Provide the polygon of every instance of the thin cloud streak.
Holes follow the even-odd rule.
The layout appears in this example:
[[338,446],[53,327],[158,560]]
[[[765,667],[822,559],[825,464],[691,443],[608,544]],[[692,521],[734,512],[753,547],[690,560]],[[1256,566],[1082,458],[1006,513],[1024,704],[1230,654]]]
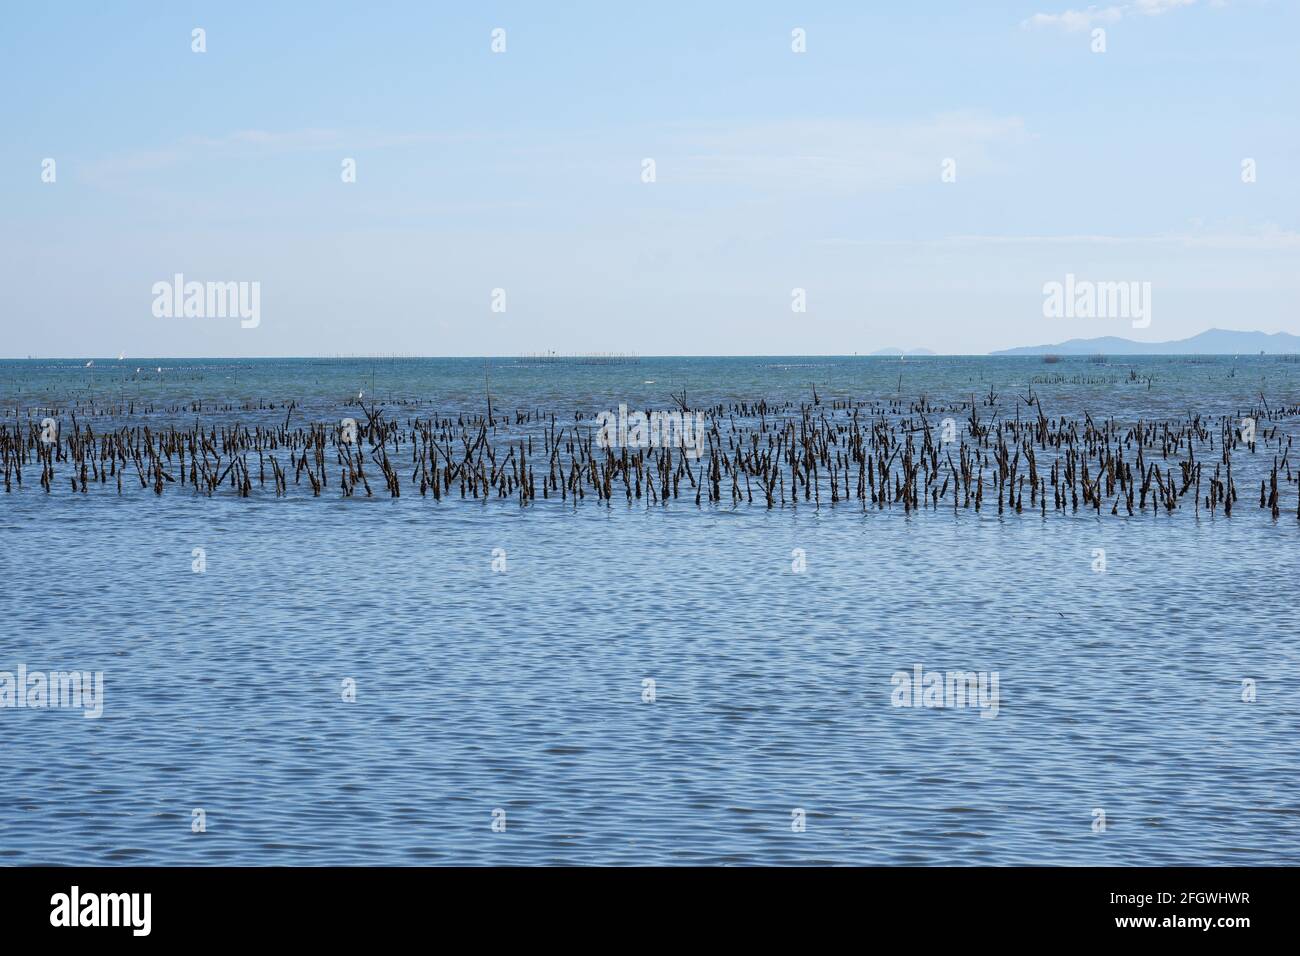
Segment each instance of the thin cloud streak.
[[1133,3],[1102,7],[1090,6],[1083,10],[1069,9],[1057,14],[1037,13],[1022,22],[1022,27],[1029,29],[1051,27],[1061,28],[1068,32],[1077,32],[1089,29],[1096,24],[1105,24],[1117,22],[1131,14],[1157,16],[1173,10],[1193,5],[1196,0],[1134,0]]
[[1008,236],[1004,235],[957,235],[926,239],[879,239],[829,238],[816,241],[822,245],[890,247],[952,247],[990,245],[1168,245],[1203,248],[1230,249],[1287,250],[1300,248],[1300,232],[1280,230],[1266,227],[1255,233],[1223,233],[1215,234],[1175,233],[1133,236],[1114,236],[1093,234]]

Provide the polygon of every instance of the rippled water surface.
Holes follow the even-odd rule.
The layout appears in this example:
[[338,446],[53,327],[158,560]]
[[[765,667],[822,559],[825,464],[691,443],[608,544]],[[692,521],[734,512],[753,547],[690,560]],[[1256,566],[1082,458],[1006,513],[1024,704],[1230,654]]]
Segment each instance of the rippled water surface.
[[[1300,864],[1300,620],[1295,601],[1300,534],[1294,506],[1277,521],[1254,508],[1226,517],[1057,515],[708,507],[442,501],[422,499],[76,494],[0,493],[0,669],[103,671],[104,715],[95,721],[72,709],[0,709],[0,862],[119,864],[815,864]],[[831,396],[886,397],[897,389],[953,400],[1055,374],[1117,380],[1037,385],[1049,413],[1161,418],[1196,410],[1229,416],[1263,392],[1274,405],[1300,400],[1300,365],[1265,361],[1143,359],[1137,366],[1031,360],[645,360],[631,367],[492,367],[494,400],[504,407],[607,408],[621,401],[665,401],[667,386],[707,401],[797,397],[812,383]],[[82,363],[0,363],[0,403],[9,410],[97,395],[163,406],[180,400],[298,402],[297,414],[333,416],[359,388],[386,401],[431,401],[446,411],[481,399],[482,360],[444,363],[196,363],[149,378],[112,367],[93,384]],[[890,676],[919,664],[932,671],[998,672],[997,717],[973,708],[895,708]],[[191,571],[193,548],[206,550],[206,572]],[[192,833],[193,809],[206,812],[206,833]],[[1093,572],[1094,549],[1106,550],[1106,573]],[[506,572],[493,572],[493,549],[504,549]],[[792,811],[804,810],[806,831],[792,830]],[[804,573],[791,572],[795,548],[807,559]],[[208,411],[217,423],[251,416]]]

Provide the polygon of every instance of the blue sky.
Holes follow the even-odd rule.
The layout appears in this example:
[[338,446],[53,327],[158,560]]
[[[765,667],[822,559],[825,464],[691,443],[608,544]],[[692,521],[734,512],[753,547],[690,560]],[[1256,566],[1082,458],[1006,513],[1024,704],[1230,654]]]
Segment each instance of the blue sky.
[[[0,356],[131,356],[401,354],[463,355],[609,351],[655,354],[844,354],[900,345],[956,354],[1102,334],[1163,341],[1218,327],[1300,332],[1300,15],[1294,2],[1149,0],[1089,6],[1034,2],[609,4],[292,3],[64,3],[8,5],[0,25],[4,136],[0,138],[0,280],[6,292]],[[1123,319],[1045,319],[1042,285],[1065,277],[1151,282],[1152,325],[1136,331]],[[219,318],[155,318],[151,286],[180,272],[189,280],[260,282],[260,325]],[[791,312],[792,289],[806,289],[807,312]],[[356,159],[356,183],[341,182],[342,159]],[[206,53],[191,52],[193,28],[206,30]],[[794,28],[806,30],[807,53],[791,52]],[[491,30],[506,30],[506,52],[491,52]],[[506,289],[506,312],[491,311],[492,289]],[[1256,161],[1257,182],[1240,181],[1244,158]],[[56,160],[56,182],[41,182],[43,159]],[[644,158],[655,159],[656,182],[641,182]],[[956,160],[956,182],[941,181],[941,163]],[[1091,52],[1096,27],[1106,30],[1106,52]]]

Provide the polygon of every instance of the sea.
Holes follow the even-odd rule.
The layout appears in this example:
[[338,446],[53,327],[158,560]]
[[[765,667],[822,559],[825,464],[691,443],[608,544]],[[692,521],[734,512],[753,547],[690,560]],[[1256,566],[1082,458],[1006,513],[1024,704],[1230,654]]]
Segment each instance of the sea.
[[[1140,512],[869,508],[854,501],[768,508],[763,504],[489,498],[353,495],[290,484],[288,494],[69,488],[66,467],[47,494],[32,469],[0,499],[0,865],[1247,865],[1300,863],[1300,539],[1295,480],[1284,481],[1280,517],[1258,507],[1256,475],[1230,516],[1203,508]],[[976,405],[984,419],[1028,414],[1028,392],[1049,417],[1149,423],[1260,417],[1260,455],[1275,461],[1300,428],[1300,361],[1291,356],[642,358],[550,355],[515,358],[140,359],[0,360],[0,426],[56,421],[95,429],[330,423],[379,407],[392,420],[500,415],[573,415],[642,408],[844,403]],[[103,675],[96,707],[20,705],[19,670]],[[951,673],[979,676],[967,701],[920,692]]]

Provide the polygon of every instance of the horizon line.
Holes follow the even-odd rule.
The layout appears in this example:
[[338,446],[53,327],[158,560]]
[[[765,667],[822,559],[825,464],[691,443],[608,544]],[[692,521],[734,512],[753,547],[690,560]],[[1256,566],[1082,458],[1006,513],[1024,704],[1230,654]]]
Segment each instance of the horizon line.
[[[748,353],[623,355],[609,360],[608,365],[631,364],[643,360],[674,359],[839,358],[910,360],[948,358],[1034,358],[1049,356],[1060,358],[1090,358],[1098,356],[1121,358],[1188,357],[1295,356],[1300,352],[1147,352],[1143,353],[1089,352],[1002,354],[1022,349],[1044,349],[1050,346],[1023,346],[994,352],[910,353],[879,354],[875,353]],[[549,358],[578,360],[591,359],[595,365],[604,355],[586,355],[573,353],[549,356],[499,355],[304,355],[298,354],[242,356],[222,355],[161,355],[137,356],[120,359],[110,356],[83,355],[77,356],[0,356],[0,362],[54,361],[65,362],[104,361],[107,366],[134,361],[179,361],[190,360],[213,361],[321,360],[342,361],[415,361],[456,359],[499,361],[543,361]]]
[[[1217,332],[1232,335],[1297,338],[1297,334],[1285,331],[1267,332],[1257,329],[1228,329],[1213,326],[1183,338],[1149,342],[1110,335],[1067,339],[1059,342],[1012,346],[983,352],[939,352],[921,346],[908,351],[895,346],[864,353],[670,353],[642,355],[633,351],[547,352],[523,352],[507,355],[453,354],[449,355],[384,353],[364,354],[279,354],[242,356],[220,355],[138,355],[130,357],[131,361],[158,360],[216,360],[247,361],[282,359],[305,360],[406,360],[461,359],[489,360],[606,359],[610,362],[673,358],[861,358],[1022,357],[1038,354],[1058,354],[1045,350],[1077,348],[1088,342],[1113,341],[1140,348],[1180,344]],[[1115,357],[1144,355],[1148,357],[1167,355],[1172,357],[1194,355],[1221,357],[1248,355],[1294,355],[1300,352],[1252,352],[1114,352]],[[0,356],[0,361],[103,361],[111,363],[128,361],[128,357],[98,356],[94,355],[38,356]],[[1063,352],[1058,357],[1106,355],[1105,350],[1094,352]],[[1019,356],[1004,353],[1021,352]]]

